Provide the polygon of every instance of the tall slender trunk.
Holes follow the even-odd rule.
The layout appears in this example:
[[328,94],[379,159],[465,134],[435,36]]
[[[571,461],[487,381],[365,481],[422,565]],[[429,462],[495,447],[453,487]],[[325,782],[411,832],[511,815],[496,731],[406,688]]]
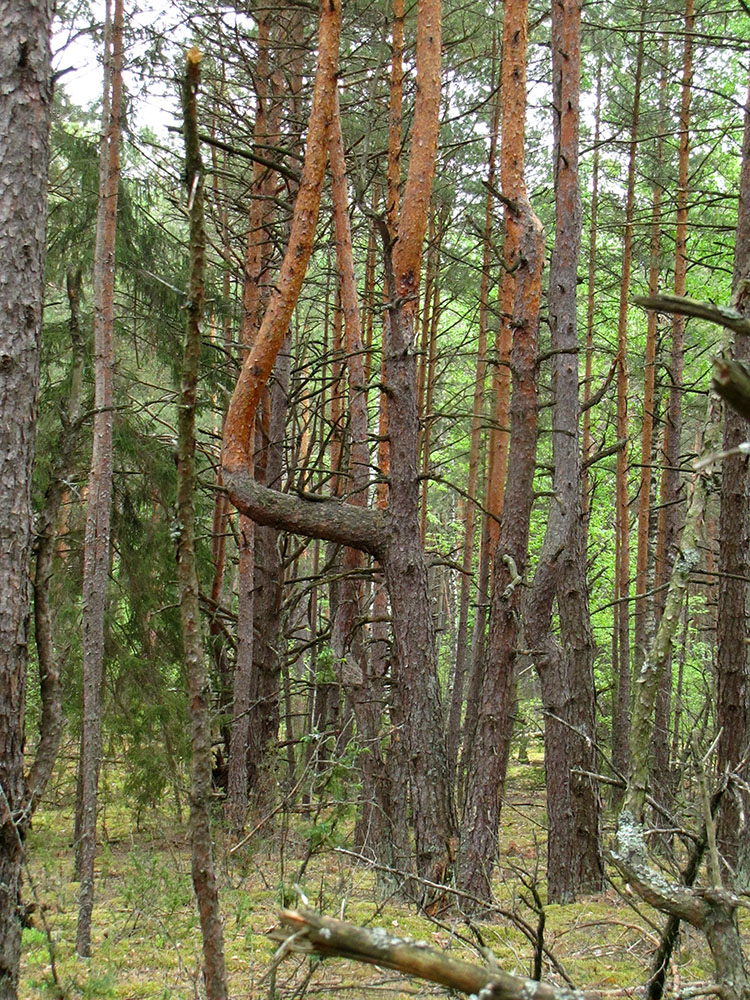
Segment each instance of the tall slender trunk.
[[199,911],[203,949],[205,987],[208,1000],[226,1000],[227,991],[222,925],[212,853],[210,815],[212,762],[209,687],[202,641],[195,548],[195,421],[204,298],[205,249],[203,175],[197,120],[197,93],[199,82],[201,53],[193,47],[187,54],[186,69],[182,84],[182,95],[190,235],[190,279],[180,400],[177,469],[177,509],[181,529],[178,543],[177,572],[180,596],[181,625],[189,698],[192,753],[191,807],[190,814],[192,877]]
[[[628,724],[630,708],[630,617],[629,606],[630,584],[630,567],[628,474],[630,449],[626,443],[617,453],[615,531],[616,550],[615,557],[615,585],[614,642],[617,656],[616,699],[613,705],[612,734],[613,747],[612,754],[615,767],[621,775],[627,773],[629,756],[628,743]],[[644,46],[646,7],[645,2],[642,6],[637,44],[625,214],[625,224],[618,324],[617,375],[617,441],[626,441],[629,437],[627,331],[630,274],[632,265],[633,221],[635,196],[636,162]]]
[[81,741],[79,863],[80,889],[76,950],[83,957],[91,955],[91,920],[94,897],[94,862],[96,847],[97,793],[101,756],[101,703],[104,669],[104,626],[110,556],[110,533],[113,468],[113,414],[115,249],[120,157],[124,11],[123,0],[115,0],[113,21],[106,35],[103,129],[100,151],[100,184],[94,268],[94,372],[95,380],[93,448],[89,481],[84,550],[82,606],[83,712]]
[[[526,607],[526,641],[534,651],[545,715],[545,758],[548,826],[547,863],[548,899],[553,902],[571,902],[578,893],[599,891],[604,881],[600,832],[601,806],[596,782],[579,772],[596,770],[596,716],[594,674],[594,641],[588,604],[585,537],[581,512],[580,402],[578,392],[577,275],[581,241],[582,211],[578,171],[581,19],[580,0],[556,0],[552,7],[552,50],[554,169],[556,224],[550,270],[548,295],[551,331],[553,400],[552,420],[554,489],[543,546]],[[557,597],[561,640],[552,631],[553,600]]]
[[[592,394],[593,355],[596,291],[597,245],[600,158],[599,153],[601,122],[602,58],[601,50],[597,61],[596,92],[596,102],[594,116],[594,147],[592,167],[590,210],[591,215],[589,236],[585,366],[584,385],[584,404],[588,404]],[[591,407],[586,405],[583,415],[582,442],[582,515],[586,537],[588,533],[592,485],[587,461],[593,454],[594,449],[591,428]]]
[[424,408],[419,407],[423,428],[421,449],[422,453],[422,483],[420,525],[422,545],[426,544],[428,513],[430,455],[432,437],[432,426],[435,418],[433,413],[437,357],[437,333],[440,316],[440,282],[439,277],[441,246],[447,220],[447,206],[443,206],[439,221],[435,226],[432,268],[432,279],[429,289],[425,288],[424,316],[423,357],[425,363]]
[[[651,532],[651,494],[653,478],[652,460],[655,407],[655,384],[658,317],[654,311],[648,313],[646,341],[641,440],[641,462],[637,530],[637,548],[635,590],[634,639],[634,664],[636,670],[640,669],[646,654],[651,630],[649,626],[649,600],[646,596]],[[668,86],[668,35],[662,41],[659,104],[659,125],[655,153],[655,179],[652,196],[649,275],[648,280],[649,295],[658,291],[661,270],[661,248],[663,188],[661,174],[664,158],[664,132],[666,125]]]
[[[664,430],[665,440],[657,551],[656,591],[667,581],[678,552],[682,510],[683,490],[679,469],[681,449],[685,317],[675,313],[672,320],[672,342],[668,415]],[[686,0],[681,105],[679,128],[679,148],[674,288],[677,296],[686,294],[688,218],[691,93],[693,72],[692,59],[695,14],[693,0]],[[669,754],[672,672],[671,656],[662,675],[656,706],[653,748],[654,784],[663,799],[669,797],[670,781]],[[657,595],[657,609],[661,602]]]
[[[244,828],[248,800],[248,778],[247,755],[250,730],[250,707],[254,646],[255,527],[252,519],[241,514],[239,520],[239,550],[237,647],[233,683],[232,717],[226,810],[228,821],[237,834]],[[265,165],[254,162],[248,232],[243,275],[241,343],[245,353],[251,349],[262,318],[262,304],[261,283],[266,242],[264,188]],[[269,39],[270,21],[268,12],[263,12],[258,21],[257,60],[255,76],[256,106],[254,140],[257,146],[263,146],[267,140],[267,113],[269,62]],[[252,464],[255,450],[256,431],[254,427],[248,431],[251,439],[249,450]]]
[[[385,763],[392,799],[389,826],[396,867],[407,870],[412,863],[407,815],[409,794],[409,778],[404,706],[401,701],[398,679],[399,663],[391,654],[389,635],[390,610],[385,580],[375,591],[373,603],[374,624],[371,657],[373,676],[389,679],[388,701],[390,738]],[[386,225],[391,242],[397,238],[400,205],[403,88],[404,0],[392,0],[392,42],[389,102],[389,133],[385,206]],[[381,390],[379,400],[376,508],[384,512],[388,509],[390,465],[390,441],[388,421],[389,406],[387,393]],[[385,385],[386,352],[385,348],[386,330],[391,316],[386,308],[383,313],[381,381]],[[386,303],[390,297],[386,287],[383,292]]]
[[[394,855],[388,820],[391,810],[391,797],[380,745],[383,692],[381,679],[373,673],[364,640],[361,620],[363,612],[362,589],[355,576],[364,568],[364,555],[355,548],[345,546],[342,556],[343,576],[339,584],[337,613],[332,624],[332,643],[335,655],[344,661],[344,678],[355,716],[361,753],[362,801],[355,831],[355,843],[387,865],[394,865]],[[347,359],[349,460],[346,492],[348,503],[361,507],[368,506],[369,465],[368,424],[363,340],[348,210],[349,201],[340,113],[337,98],[335,116],[329,128],[329,159],[331,168],[337,263],[341,286],[341,300],[344,322],[344,353]]]
[[455,782],[460,736],[466,670],[470,652],[468,641],[468,627],[471,580],[476,528],[476,503],[478,488],[479,457],[484,409],[484,398],[487,363],[487,320],[489,309],[490,267],[491,261],[497,141],[500,115],[500,90],[497,75],[497,34],[493,31],[492,66],[491,83],[494,93],[488,160],[488,171],[480,294],[477,360],[473,399],[464,537],[462,552],[462,571],[460,584],[455,667],[447,729],[447,747],[451,782]]
[[23,776],[24,721],[29,620],[29,562],[32,538],[31,490],[43,304],[49,132],[52,85],[49,38],[51,13],[49,4],[32,0],[11,0],[0,9],[0,129],[0,217],[0,252],[3,263],[3,280],[0,286],[0,349],[4,358],[0,378],[0,436],[0,531],[4,540],[0,550],[0,633],[4,653],[0,661],[0,897],[0,1000],[15,1000],[18,986],[21,942],[20,898],[24,842],[29,814],[24,813],[26,791]]
[[471,759],[467,766],[466,789],[462,821],[459,878],[461,888],[482,901],[491,899],[491,879],[497,847],[499,810],[507,767],[515,689],[515,661],[522,578],[526,567],[537,435],[537,369],[539,312],[544,254],[544,231],[529,202],[524,177],[524,150],[528,21],[528,0],[515,0],[505,6],[502,58],[503,120],[501,152],[501,181],[505,202],[505,285],[512,281],[512,312],[513,342],[511,354],[512,386],[508,474],[494,568],[489,640]]
[[[721,497],[719,521],[719,565],[717,631],[717,722],[721,729],[718,747],[718,766],[721,772],[736,767],[746,752],[750,736],[750,714],[748,692],[750,685],[750,665],[748,661],[748,585],[746,581],[747,554],[750,549],[750,481],[746,456],[730,455],[723,460],[721,474]],[[746,316],[750,316],[750,299],[747,294],[750,256],[750,81],[745,106],[743,144],[733,278],[733,305]],[[740,882],[744,887],[750,883],[750,848],[748,844],[747,827],[742,825],[742,811],[736,799],[731,796],[722,805],[718,832],[722,850],[729,862],[737,866]],[[726,407],[722,447],[725,451],[734,448],[748,437],[748,422],[733,409]],[[746,362],[750,357],[750,336],[736,333],[731,357]],[[743,795],[745,823],[748,812],[747,797]]]

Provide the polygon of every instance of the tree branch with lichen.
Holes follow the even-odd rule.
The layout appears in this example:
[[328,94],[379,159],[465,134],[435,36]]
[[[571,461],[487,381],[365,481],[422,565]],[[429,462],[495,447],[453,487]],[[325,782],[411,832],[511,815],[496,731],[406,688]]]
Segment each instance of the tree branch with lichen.
[[269,932],[270,938],[282,943],[277,953],[277,961],[290,951],[327,957],[339,957],[396,970],[413,977],[434,982],[482,1000],[600,1000],[600,993],[573,990],[511,974],[496,968],[481,967],[430,948],[425,942],[399,938],[379,927],[365,928],[306,910],[281,910],[280,924]]

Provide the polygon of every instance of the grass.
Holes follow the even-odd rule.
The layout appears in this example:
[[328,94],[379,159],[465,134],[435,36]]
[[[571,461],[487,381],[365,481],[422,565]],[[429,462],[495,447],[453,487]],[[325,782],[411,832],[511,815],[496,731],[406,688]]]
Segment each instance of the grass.
[[[167,809],[143,815],[137,829],[110,773],[107,799],[101,815],[91,959],[83,961],[74,955],[78,884],[73,880],[72,831],[73,821],[70,782],[39,810],[27,845],[30,865],[24,896],[42,906],[44,921],[36,912],[33,926],[24,931],[20,996],[32,1000],[59,996],[51,972],[46,924],[54,942],[57,976],[64,998],[164,999],[202,997],[200,932],[192,890],[188,833]],[[392,998],[447,994],[438,987],[406,980],[392,972],[335,961],[288,957],[268,979],[275,947],[266,937],[280,903],[294,899],[298,880],[311,905],[356,923],[381,925],[396,935],[418,939],[484,965],[487,961],[474,936],[456,913],[433,922],[398,900],[376,903],[374,874],[335,850],[331,843],[352,829],[351,811],[340,808],[334,836],[320,836],[300,816],[280,817],[245,851],[230,857],[221,827],[217,822],[216,861],[219,877],[230,993],[234,1000],[267,996],[292,997],[307,983],[307,994],[315,997]],[[643,905],[637,913],[621,886],[566,906],[546,905],[545,942],[578,986],[620,993],[642,984],[662,919]],[[534,882],[543,900],[544,778],[540,760],[532,755],[530,763],[512,767],[503,812],[496,890],[498,905],[537,925],[526,882]],[[476,927],[501,968],[528,976],[532,949],[526,937],[508,920],[500,919]],[[681,983],[711,979],[711,962],[701,937],[686,930],[672,971]],[[298,879],[313,839],[319,848]],[[561,981],[548,961],[544,977]]]

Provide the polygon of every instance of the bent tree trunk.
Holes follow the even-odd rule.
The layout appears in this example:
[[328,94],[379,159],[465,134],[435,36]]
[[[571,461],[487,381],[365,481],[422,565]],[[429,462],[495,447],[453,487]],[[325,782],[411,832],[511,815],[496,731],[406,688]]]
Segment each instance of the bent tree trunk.
[[23,755],[25,686],[29,616],[29,559],[31,547],[31,485],[44,279],[44,265],[47,194],[48,138],[51,95],[49,36],[50,5],[36,0],[10,0],[0,8],[0,141],[0,255],[3,262],[3,281],[0,287],[0,519],[0,637],[3,652],[0,662],[0,899],[0,1000],[14,1000],[17,991],[21,940],[20,901],[21,869],[28,816],[24,811]]
[[340,12],[337,2],[321,7],[319,57],[307,144],[288,248],[256,342],[246,360],[233,396],[224,431],[224,477],[237,508],[257,521],[315,537],[333,540],[375,555],[382,563],[389,590],[397,655],[398,709],[405,712],[405,737],[410,758],[418,873],[441,880],[451,869],[455,837],[455,823],[443,732],[435,647],[427,586],[426,566],[419,533],[417,457],[418,429],[413,342],[420,264],[436,158],[440,104],[441,9],[439,0],[420,0],[417,16],[417,89],[411,157],[388,285],[395,292],[385,349],[385,381],[389,398],[390,472],[390,502],[386,511],[368,510],[334,500],[315,502],[279,493],[259,485],[248,472],[247,435],[297,300],[312,249],[326,161],[328,124],[334,116]]

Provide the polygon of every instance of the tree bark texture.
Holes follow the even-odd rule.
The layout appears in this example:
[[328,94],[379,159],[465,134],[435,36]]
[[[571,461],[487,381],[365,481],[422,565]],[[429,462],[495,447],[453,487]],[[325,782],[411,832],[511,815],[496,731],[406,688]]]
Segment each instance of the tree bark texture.
[[29,622],[29,561],[31,549],[31,486],[43,300],[51,90],[49,5],[35,0],[11,0],[0,9],[0,177],[0,247],[4,279],[0,287],[0,411],[0,581],[0,632],[3,652],[0,663],[0,886],[0,1000],[15,1000],[18,982],[21,938],[20,900],[22,863],[27,820],[23,774],[24,721]]
[[76,949],[79,956],[91,955],[91,922],[94,898],[94,865],[96,846],[98,782],[102,751],[101,704],[104,674],[104,650],[105,616],[109,573],[113,467],[114,294],[116,235],[120,157],[124,14],[124,0],[115,0],[110,36],[106,36],[103,129],[100,151],[100,182],[94,267],[94,376],[95,380],[93,446],[89,478],[84,549],[82,601],[83,709],[81,741],[79,860],[80,889]]
[[483,1000],[525,1000],[531,992],[537,1000],[571,1000],[573,994],[581,1000],[599,1000],[599,993],[576,991],[504,972],[497,968],[483,968],[430,948],[424,943],[389,935],[381,928],[364,928],[308,910],[282,910],[280,917],[281,926],[274,928],[269,935],[274,941],[287,942],[290,950],[305,954],[313,953],[326,957],[340,956],[359,962],[395,969],[411,977],[437,983],[459,993],[481,996]]
[[[654,477],[652,463],[655,408],[656,356],[658,325],[658,313],[650,311],[647,317],[647,324],[641,438],[641,462],[637,530],[634,631],[634,667],[639,670],[646,655],[649,637],[653,633],[652,602],[646,598],[652,514],[651,496]],[[658,290],[661,271],[661,243],[663,186],[660,176],[664,160],[664,133],[666,126],[668,87],[668,40],[665,36],[662,45],[662,67],[660,75],[659,104],[659,133],[657,137],[655,153],[656,173],[652,196],[649,275],[648,282],[649,294],[655,294]]]
[[[613,701],[612,720],[612,756],[616,772],[627,774],[629,756],[628,737],[628,722],[630,707],[630,613],[629,606],[630,584],[629,501],[628,481],[629,449],[627,444],[617,452],[615,538],[616,545],[615,584],[614,647],[616,651],[616,695]],[[643,63],[646,7],[645,2],[642,7],[637,45],[625,211],[625,224],[618,322],[617,375],[617,441],[627,441],[629,432],[627,335],[628,305],[632,259],[637,147]]]
[[[393,866],[395,862],[390,820],[392,808],[389,784],[380,744],[384,699],[383,678],[375,673],[363,640],[362,619],[363,614],[362,589],[354,577],[364,566],[363,552],[351,547],[345,547],[342,556],[343,575],[338,587],[337,613],[332,625],[332,643],[335,655],[343,665],[342,675],[356,720],[362,788],[360,810],[355,831],[355,845],[385,864]],[[348,391],[348,475],[346,481],[347,502],[359,507],[368,506],[369,462],[365,359],[348,208],[349,204],[340,111],[337,94],[335,115],[329,130],[329,157],[331,170],[337,265],[340,281]]]
[[212,763],[209,686],[202,641],[195,548],[195,419],[204,299],[205,237],[203,213],[203,173],[197,123],[197,93],[199,84],[201,53],[193,47],[188,53],[182,92],[190,238],[190,280],[180,400],[177,471],[178,489],[177,506],[180,529],[177,564],[183,646],[189,697],[192,757],[190,826],[192,873],[201,926],[206,994],[209,1000],[226,1000],[227,992],[222,925],[212,853],[210,814]]
[[538,327],[545,245],[544,231],[529,202],[524,179],[524,140],[526,113],[526,78],[528,7],[526,0],[506,4],[503,32],[502,81],[504,111],[501,150],[501,181],[505,202],[505,257],[508,274],[514,277],[512,318],[513,340],[510,362],[512,381],[509,460],[498,545],[495,555],[488,644],[471,759],[468,763],[461,833],[459,884],[464,891],[482,900],[491,899],[491,878],[497,847],[499,812],[506,773],[515,697],[515,665],[522,582],[526,566],[536,449],[538,404],[537,389]]
[[[247,470],[252,468],[252,452],[248,429],[253,426],[262,393],[269,379],[298,298],[313,247],[327,157],[327,128],[333,116],[336,84],[341,15],[339,5],[335,2],[321,7],[319,27],[319,48],[312,107],[300,185],[295,204],[290,237],[282,265],[252,349],[247,354],[231,400],[223,435],[223,460],[225,479],[234,500],[242,497],[242,483],[247,480]],[[250,511],[245,511],[238,505],[241,512],[249,514],[257,522],[266,524]]]
[[454,784],[457,766],[467,665],[470,661],[470,645],[468,641],[468,624],[472,569],[475,544],[480,442],[484,412],[484,399],[487,364],[487,319],[489,311],[490,280],[497,142],[500,117],[500,90],[497,75],[497,35],[493,32],[492,69],[492,85],[496,92],[493,104],[488,161],[488,178],[485,208],[485,217],[479,311],[477,361],[473,399],[465,523],[462,557],[462,572],[460,581],[456,659],[447,729],[447,748],[451,780]]
[[[718,747],[718,765],[721,771],[733,769],[746,754],[750,740],[750,684],[748,656],[748,585],[743,578],[747,576],[747,560],[750,549],[750,480],[747,456],[730,454],[722,462],[719,526],[719,571],[717,629],[717,722],[722,729]],[[750,318],[748,283],[750,260],[750,83],[745,110],[733,284],[733,305],[744,318]],[[746,824],[743,833],[739,805],[732,796],[723,805],[719,821],[719,837],[723,852],[737,869],[742,885],[750,885],[750,847],[745,846],[748,838]],[[726,407],[722,448],[729,451],[748,438],[748,421],[732,407]],[[731,357],[740,362],[750,360],[750,333],[736,332]],[[745,795],[744,811],[747,818],[749,804]]]
[[[543,546],[525,611],[526,637],[539,674],[545,719],[545,764],[547,783],[547,871],[548,899],[552,902],[570,902],[581,892],[598,892],[604,883],[600,833],[601,806],[596,783],[579,772],[596,770],[596,715],[594,677],[594,641],[588,604],[585,539],[581,507],[580,405],[578,391],[577,274],[581,243],[582,211],[578,172],[581,15],[580,0],[555,0],[552,7],[553,126],[555,145],[554,171],[556,218],[555,240],[551,260],[548,297],[551,329],[553,402],[552,417],[554,489]],[[552,633],[553,598],[557,598],[561,638]]]
[[[679,538],[684,489],[679,470],[681,453],[685,318],[677,313],[672,316],[672,341],[669,400],[664,435],[664,465],[657,537],[657,570],[655,576],[656,604],[659,609],[659,588],[667,581],[679,549]],[[688,221],[690,130],[693,34],[695,17],[693,0],[686,0],[681,105],[679,124],[679,145],[674,287],[677,296],[686,294]],[[662,801],[668,802],[670,785],[669,774],[669,748],[672,677],[671,657],[664,671],[657,700],[654,724],[654,752],[653,761],[654,787]]]
[[[253,678],[255,610],[255,524],[248,516],[241,514],[239,520],[239,550],[237,648],[233,681],[232,715],[226,811],[228,820],[237,834],[243,829],[248,806],[248,747],[251,729],[250,710]],[[243,311],[240,338],[244,355],[251,349],[261,323],[264,298],[262,291],[268,244],[267,223],[271,201],[268,195],[266,176],[269,171],[264,165],[254,161],[250,200],[249,223],[244,265],[242,296]],[[256,98],[254,141],[258,149],[267,143],[267,113],[269,66],[269,11],[260,14],[258,25],[256,70],[254,75]],[[247,431],[249,437],[248,452],[251,462],[254,455],[255,428],[251,426]]]
[[[600,155],[599,151],[601,124],[602,66],[603,58],[600,52],[597,62],[596,89],[596,103],[594,115],[594,132],[593,145],[594,149],[591,168],[590,225],[589,230],[585,368],[584,383],[584,404],[588,403],[591,396],[593,360],[596,291],[597,249],[597,237],[599,194]],[[587,541],[592,493],[592,484],[587,462],[594,452],[593,437],[591,429],[591,406],[586,406],[583,413],[582,446],[583,467],[582,472],[582,516]]]

